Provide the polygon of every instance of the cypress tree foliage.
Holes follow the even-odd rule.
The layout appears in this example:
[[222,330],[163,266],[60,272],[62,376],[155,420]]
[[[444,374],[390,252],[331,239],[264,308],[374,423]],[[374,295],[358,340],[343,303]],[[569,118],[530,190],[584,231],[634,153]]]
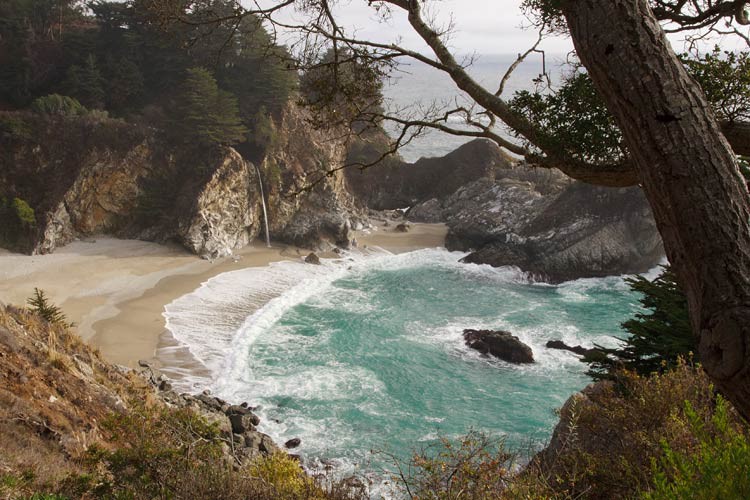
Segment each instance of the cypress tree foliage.
[[581,360],[591,365],[588,374],[595,379],[611,379],[610,372],[613,368],[625,368],[636,372],[641,375],[649,375],[655,372],[662,372],[676,366],[679,358],[689,358],[695,351],[695,342],[688,316],[687,299],[679,287],[671,270],[667,265],[659,277],[652,281],[640,276],[628,279],[631,289],[644,294],[640,301],[645,311],[637,313],[635,317],[623,323],[621,327],[631,335],[628,339],[620,339],[623,343],[621,347],[611,349],[596,346],[598,351],[586,356]]
[[40,97],[32,102],[29,109],[39,114],[44,114],[66,116],[82,115],[87,113],[88,111],[79,101],[71,97],[54,94]]
[[187,71],[187,77],[182,86],[181,93],[177,100],[173,114],[175,118],[175,129],[186,142],[200,144],[205,146],[216,145],[232,145],[244,141],[247,130],[242,124],[240,117],[237,99],[231,93],[221,90],[212,74],[206,68],[192,68]]
[[86,59],[83,65],[73,65],[68,69],[65,82],[63,84],[69,95],[75,97],[85,106],[89,108],[98,109],[104,108],[104,102],[105,96],[104,85],[105,81],[102,76],[97,64],[96,58],[93,54],[89,54]]

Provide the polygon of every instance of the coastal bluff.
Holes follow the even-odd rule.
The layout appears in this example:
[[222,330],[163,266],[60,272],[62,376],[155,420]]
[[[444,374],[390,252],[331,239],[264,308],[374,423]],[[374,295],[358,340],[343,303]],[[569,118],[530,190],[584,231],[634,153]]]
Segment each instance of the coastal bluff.
[[[74,240],[105,234],[160,243],[177,242],[193,254],[209,259],[227,257],[259,237],[265,231],[264,206],[268,215],[268,230],[271,240],[313,250],[348,247],[354,229],[369,227],[368,210],[408,209],[407,218],[413,222],[444,223],[449,227],[446,248],[469,253],[464,262],[500,266],[516,266],[541,280],[556,282],[580,278],[644,272],[659,263],[665,253],[649,206],[640,188],[602,188],[570,180],[557,170],[536,168],[507,156],[492,141],[474,140],[445,156],[408,163],[395,156],[365,170],[343,166],[380,157],[386,144],[382,131],[373,135],[370,142],[347,138],[347,133],[311,128],[309,111],[291,100],[269,120],[272,139],[265,147],[216,147],[204,149],[177,148],[158,131],[145,125],[94,116],[58,116],[21,112],[0,112],[0,117],[24,124],[20,129],[0,131],[0,194],[4,207],[19,199],[29,219],[12,231],[0,231],[0,246],[32,255],[48,253]],[[9,218],[7,208],[0,218]]]
[[[4,473],[20,470],[45,470],[49,476],[39,480],[60,481],[64,476],[79,474],[85,457],[96,459],[96,448],[111,449],[117,441],[117,426],[130,430],[146,423],[154,427],[147,430],[157,436],[160,420],[164,415],[177,430],[185,417],[194,429],[194,440],[214,440],[220,454],[213,459],[234,468],[250,463],[255,458],[284,452],[269,437],[255,429],[260,421],[247,404],[232,405],[205,392],[197,395],[178,394],[172,390],[170,382],[146,363],[135,369],[109,364],[64,323],[47,321],[39,314],[24,308],[0,305],[0,422],[0,436],[3,442],[3,455],[0,464]],[[165,455],[162,460],[179,460]]]
[[186,151],[167,141],[160,132],[145,125],[102,117],[41,115],[29,112],[2,112],[4,120],[23,124],[12,131],[0,130],[0,193],[6,200],[21,199],[31,210],[34,218],[13,234],[3,234],[2,247],[30,254],[49,253],[75,239],[101,234],[159,242],[176,241],[193,253],[210,259],[228,256],[257,237],[263,229],[261,183],[266,197],[270,234],[273,240],[310,248],[348,243],[350,226],[363,222],[363,212],[348,192],[342,174],[327,175],[329,167],[343,164],[346,150],[345,140],[332,140],[331,134],[309,129],[305,109],[290,101],[271,121],[274,139],[266,148],[240,152],[228,146]]

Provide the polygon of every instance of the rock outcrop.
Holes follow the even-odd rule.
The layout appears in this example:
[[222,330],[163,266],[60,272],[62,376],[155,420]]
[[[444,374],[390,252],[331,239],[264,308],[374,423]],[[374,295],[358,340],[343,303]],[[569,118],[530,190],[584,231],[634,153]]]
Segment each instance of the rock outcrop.
[[136,210],[142,181],[164,166],[165,160],[155,150],[155,139],[152,131],[116,120],[101,120],[88,117],[76,117],[42,116],[31,113],[5,113],[24,122],[33,133],[27,137],[0,133],[0,196],[17,197],[25,200],[35,210],[36,224],[33,237],[18,250],[30,253],[47,253],[81,235],[88,235],[99,232],[116,232]]
[[364,223],[364,215],[349,193],[343,173],[328,175],[328,171],[342,165],[347,153],[344,139],[333,139],[335,132],[311,130],[306,119],[306,111],[291,102],[274,118],[274,140],[256,159],[259,169],[232,148],[214,148],[186,153],[168,144],[152,129],[116,120],[75,117],[42,116],[31,113],[6,113],[25,122],[33,133],[31,137],[0,133],[0,197],[23,199],[34,209],[37,223],[29,235],[18,242],[6,241],[0,244],[28,253],[48,253],[76,238],[102,233],[161,242],[178,241],[190,251],[207,258],[223,257],[246,245],[260,233],[262,226],[262,203],[259,174],[268,194],[269,228],[273,239],[307,248],[347,246],[351,225]]
[[551,349],[561,350],[565,350],[581,356],[587,356],[599,354],[603,353],[600,349],[592,348],[586,348],[579,345],[571,346],[560,340],[551,340],[546,343],[545,347]]
[[[386,210],[410,207],[433,198],[442,198],[447,197],[466,184],[481,178],[493,178],[496,170],[510,167],[513,162],[495,143],[482,139],[477,139],[463,145],[447,155],[437,158],[422,158],[414,163],[408,163],[396,158],[389,158],[379,165],[363,170],[352,168],[346,169],[346,177],[351,190],[355,197],[370,208],[377,210]],[[368,163],[378,158],[384,148],[383,138],[376,135],[367,142],[355,144],[349,156],[349,162]]]
[[[502,208],[493,208],[481,214],[463,212],[467,217],[451,221],[447,245],[453,249],[478,249],[465,258],[464,262],[488,264],[495,266],[511,265],[516,266],[546,281],[558,282],[585,277],[594,277],[645,272],[659,263],[664,254],[661,239],[647,201],[639,188],[613,189],[573,183],[556,196],[541,196],[533,187],[502,189],[496,199]],[[510,189],[515,192],[515,202],[508,203]],[[482,245],[476,245],[478,236],[485,239]]]
[[495,171],[495,179],[481,179],[464,186],[445,199],[433,198],[411,209],[407,215],[411,220],[444,221],[450,226],[445,245],[451,250],[472,251],[463,261],[496,266],[516,266],[542,280],[557,282],[580,278],[644,272],[658,264],[663,256],[661,240],[648,204],[639,188],[616,189],[599,187],[571,181],[558,171],[517,166],[513,168]]
[[[647,202],[639,188],[617,189],[597,187],[573,181],[557,170],[528,167],[510,159],[492,142],[475,139],[442,158],[424,158],[411,165],[392,158],[386,164],[361,171],[353,169],[346,174],[353,192],[372,209],[386,209],[411,207],[406,216],[413,222],[446,222],[449,227],[446,245],[449,250],[472,251],[464,262],[488,264],[495,266],[517,266],[542,280],[558,282],[579,278],[643,272],[658,264],[664,254],[660,237]],[[359,144],[353,154],[355,160],[366,162],[376,157],[378,141],[376,136],[368,145]]]
[[318,130],[311,127],[308,111],[290,102],[284,109],[274,125],[274,140],[259,163],[267,189],[270,207],[269,220],[270,232],[272,239],[302,247],[314,249],[333,246],[348,247],[351,227],[355,224],[363,224],[366,220],[366,215],[349,192],[349,186],[343,171],[334,169],[345,165],[348,145],[344,139],[345,133],[327,130]]
[[521,364],[534,362],[533,353],[531,348],[509,332],[505,331],[477,330],[468,329],[463,332],[464,339],[467,346],[484,354],[488,354],[508,362]]
[[262,454],[272,454],[281,450],[271,437],[256,430],[256,426],[260,424],[260,420],[245,403],[241,405],[230,405],[220,398],[212,396],[207,390],[198,395],[178,394],[168,386],[163,386],[164,378],[161,374],[154,376],[153,368],[149,367],[143,372],[153,380],[158,397],[170,407],[179,408],[189,408],[204,418],[209,422],[217,426],[219,434],[226,444],[224,450],[231,464],[236,461],[247,463]]
[[194,200],[192,208],[184,214],[177,214],[176,236],[186,248],[198,255],[210,258],[217,258],[229,255],[235,250],[246,246],[260,233],[262,208],[257,175],[254,166],[243,159],[237,151],[228,148],[224,154],[221,163],[208,180],[199,190],[197,196],[190,197]]

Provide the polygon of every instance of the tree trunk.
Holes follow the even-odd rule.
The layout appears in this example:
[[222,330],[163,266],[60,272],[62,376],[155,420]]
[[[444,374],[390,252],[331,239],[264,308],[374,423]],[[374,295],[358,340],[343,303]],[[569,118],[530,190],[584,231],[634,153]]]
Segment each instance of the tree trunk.
[[750,418],[750,206],[747,187],[740,174],[736,158],[699,86],[688,75],[676,57],[645,0],[566,0],[562,6],[578,54],[622,131],[635,163],[638,175],[654,213],[669,259],[688,298],[692,327],[698,338],[699,353],[705,370],[720,390],[746,419]]

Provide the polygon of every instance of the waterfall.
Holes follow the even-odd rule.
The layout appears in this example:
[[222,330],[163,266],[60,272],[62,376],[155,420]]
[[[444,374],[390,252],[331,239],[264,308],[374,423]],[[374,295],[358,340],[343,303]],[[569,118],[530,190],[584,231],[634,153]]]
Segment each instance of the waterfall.
[[268,220],[267,209],[267,205],[265,197],[264,192],[260,170],[254,162],[253,165],[258,177],[258,183],[259,183],[262,202],[265,233],[266,245],[271,248]]

